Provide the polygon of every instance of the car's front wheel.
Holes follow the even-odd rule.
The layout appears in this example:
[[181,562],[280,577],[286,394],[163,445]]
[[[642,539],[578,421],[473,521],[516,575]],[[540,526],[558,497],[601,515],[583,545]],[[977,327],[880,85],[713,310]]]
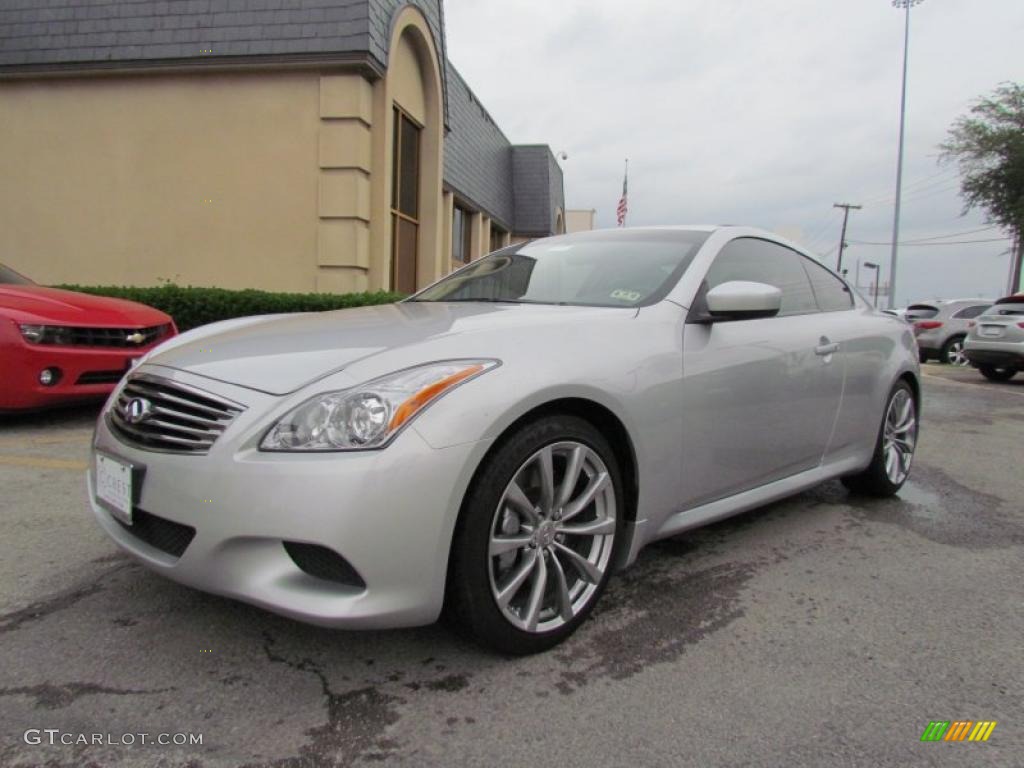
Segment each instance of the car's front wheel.
[[487,459],[473,482],[462,507],[452,547],[445,611],[451,623],[487,646],[507,654],[527,654],[546,650],[568,637],[588,616],[604,589],[612,569],[622,530],[623,502],[621,475],[613,452],[602,434],[586,421],[572,415],[556,415],[527,424],[508,437]]
[[992,381],[997,381],[999,382],[1011,380],[1018,371],[1013,368],[1003,368],[984,365],[978,367],[983,376]]
[[891,390],[871,463],[865,470],[857,474],[842,478],[843,484],[852,491],[880,497],[890,496],[898,492],[908,477],[917,442],[918,427],[917,404],[912,390],[906,381],[900,380]]

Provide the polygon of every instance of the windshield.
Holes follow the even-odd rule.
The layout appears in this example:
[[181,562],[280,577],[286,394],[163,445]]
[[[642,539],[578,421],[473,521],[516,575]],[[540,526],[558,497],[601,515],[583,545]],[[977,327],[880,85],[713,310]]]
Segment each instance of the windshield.
[[676,283],[709,233],[681,230],[607,230],[547,238],[504,249],[478,260],[412,297],[410,301],[452,302],[479,301],[621,307],[634,307],[661,300]]
[[32,281],[0,263],[0,284],[31,285],[35,285]]

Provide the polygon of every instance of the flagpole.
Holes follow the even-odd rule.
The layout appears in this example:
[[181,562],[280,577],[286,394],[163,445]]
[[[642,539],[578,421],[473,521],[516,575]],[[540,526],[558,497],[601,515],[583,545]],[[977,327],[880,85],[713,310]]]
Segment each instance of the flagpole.
[[620,228],[625,226],[628,209],[627,189],[628,187],[628,157],[625,161],[624,177],[623,182],[622,195],[616,207],[616,216],[617,224]]
[[[628,158],[625,158],[624,181],[624,191],[625,189],[625,185],[628,180]],[[626,219],[628,215],[628,206],[623,218],[623,228],[626,224]]]

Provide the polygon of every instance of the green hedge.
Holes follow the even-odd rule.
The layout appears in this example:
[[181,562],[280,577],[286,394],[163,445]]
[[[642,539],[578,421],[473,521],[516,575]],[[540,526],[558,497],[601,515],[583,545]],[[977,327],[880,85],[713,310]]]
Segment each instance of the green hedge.
[[61,285],[55,287],[91,294],[131,300],[156,308],[170,315],[181,332],[219,320],[253,315],[295,312],[312,312],[390,303],[403,298],[401,294],[386,292],[339,294],[269,292],[249,289],[243,290],[181,286],[166,284],[154,287],[95,286]]

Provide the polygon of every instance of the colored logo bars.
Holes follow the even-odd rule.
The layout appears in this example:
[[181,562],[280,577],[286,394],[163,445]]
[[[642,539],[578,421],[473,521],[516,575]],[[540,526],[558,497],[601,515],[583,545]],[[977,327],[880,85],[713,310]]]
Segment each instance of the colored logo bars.
[[930,721],[921,736],[921,742],[952,741],[974,741],[983,742],[988,740],[997,724],[996,721],[937,721]]

